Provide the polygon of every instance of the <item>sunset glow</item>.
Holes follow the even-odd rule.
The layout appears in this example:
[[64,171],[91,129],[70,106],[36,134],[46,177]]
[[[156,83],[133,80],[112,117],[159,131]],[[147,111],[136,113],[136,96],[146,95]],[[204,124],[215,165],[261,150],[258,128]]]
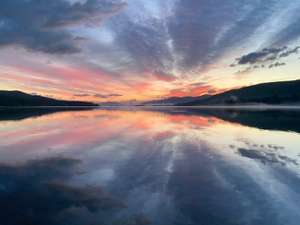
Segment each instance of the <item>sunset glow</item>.
[[151,1],[141,0],[69,0],[41,1],[5,0],[0,2],[0,90],[18,90],[63,99],[92,101],[96,102],[158,99],[173,96],[195,96],[218,93],[230,89],[264,82],[299,79],[299,20],[300,1],[277,0],[273,1],[255,1],[249,0],[241,1],[155,0]]

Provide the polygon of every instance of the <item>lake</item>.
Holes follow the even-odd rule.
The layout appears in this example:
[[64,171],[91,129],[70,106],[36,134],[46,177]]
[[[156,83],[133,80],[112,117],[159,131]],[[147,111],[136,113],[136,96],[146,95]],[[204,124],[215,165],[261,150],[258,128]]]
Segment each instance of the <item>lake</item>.
[[157,108],[100,109],[71,111],[41,110],[24,110],[0,111],[0,225],[144,225],[148,224],[171,225],[298,225],[300,220],[300,111],[279,110],[209,110],[178,108]]

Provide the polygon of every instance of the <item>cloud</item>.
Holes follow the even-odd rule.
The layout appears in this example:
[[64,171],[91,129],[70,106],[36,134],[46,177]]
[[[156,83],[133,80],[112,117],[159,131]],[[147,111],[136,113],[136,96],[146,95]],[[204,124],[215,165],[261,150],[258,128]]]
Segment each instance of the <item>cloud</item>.
[[242,70],[239,70],[239,74],[247,73],[257,69],[267,68],[271,69],[271,68],[283,66],[287,65],[287,63],[285,62],[279,62],[275,60],[282,60],[283,58],[287,58],[298,53],[300,46],[290,47],[283,46],[285,47],[273,48],[265,48],[259,51],[249,53],[249,54],[244,55],[239,58],[237,58],[235,62],[228,66],[232,67],[241,66],[242,66],[246,65],[247,67]]
[[295,2],[294,3],[294,7],[295,13],[291,18],[287,26],[284,27],[281,31],[272,41],[272,45],[280,45],[288,43],[293,43],[291,42],[299,40],[300,32],[300,18],[299,13],[300,5],[298,1],[297,1]]
[[176,52],[178,64],[178,68],[187,71],[202,65],[209,61],[213,51],[214,41],[220,29],[230,18],[230,13],[232,9],[229,5],[227,9],[228,13],[224,13],[225,9],[224,8],[226,4],[219,0],[213,2],[208,0],[201,1],[195,0],[178,0],[174,8],[174,13],[168,22],[168,29],[172,40],[174,51]]
[[21,46],[27,49],[37,51],[54,54],[68,54],[80,52],[80,48],[78,45],[78,37],[72,35],[68,28],[81,25],[95,25],[100,23],[105,18],[121,10],[125,5],[125,3],[105,0],[88,0],[82,3],[79,2],[73,3],[63,0],[54,0],[50,1],[46,0],[33,0],[29,1],[25,0],[2,0],[0,3],[0,47],[14,45]]
[[75,94],[74,97],[90,97],[92,95],[88,94]]
[[[155,94],[151,89],[156,81],[172,82],[176,80],[187,79],[199,81],[204,80],[215,80],[213,70],[222,68],[226,60],[231,60],[235,57],[239,57],[239,62],[235,61],[231,66],[238,70],[244,70],[236,66],[250,67],[251,71],[268,67],[276,62],[288,63],[289,58],[296,52],[295,48],[289,48],[276,54],[276,50],[291,45],[290,40],[295,40],[299,37],[296,18],[300,2],[279,0],[261,1],[242,0],[238,1],[222,0],[151,0],[33,0],[2,0],[0,4],[0,46],[21,46],[29,50],[57,54],[64,54],[81,53],[66,57],[47,56],[53,65],[61,64],[78,69],[93,70],[93,75],[84,73],[79,77],[73,74],[65,76],[67,82],[70,78],[82,92],[98,93],[94,87],[99,87],[99,94],[114,93],[116,87],[130,91],[130,96],[135,96],[139,91],[134,88],[139,83],[148,83],[147,93],[152,92],[154,96],[146,95],[150,98],[167,92],[161,85]],[[15,61],[16,49],[7,49],[10,51],[11,65],[18,64],[28,65],[27,61],[22,62],[19,58],[30,58],[32,69],[41,59],[34,59],[34,54],[23,52]],[[7,64],[7,54],[2,53],[0,62]],[[52,79],[60,78],[61,74],[50,74],[46,76]],[[49,89],[58,89],[60,84],[49,84]],[[228,71],[223,73],[225,79],[233,75]],[[247,54],[241,57],[235,54],[243,50]],[[107,80],[101,79],[104,74],[108,76]],[[270,28],[270,32],[264,32],[265,28]],[[78,93],[73,90],[69,90],[70,93]],[[97,27],[101,22],[101,28]],[[110,18],[103,23],[104,19]],[[35,87],[40,89],[41,85]]]
[[81,93],[79,94],[74,94],[74,97],[89,97],[104,98],[108,98],[117,97],[121,97],[124,95],[114,93],[110,94],[91,94],[85,93]]
[[293,54],[298,54],[300,47],[300,46],[297,46],[284,52],[279,55],[279,58],[284,58],[289,56]]
[[167,73],[163,71],[154,71],[152,75],[157,79],[161,81],[170,82],[175,81],[176,79],[176,78],[173,74]]
[[[110,31],[114,34],[115,40],[114,46],[120,47],[117,51],[127,56],[127,70],[136,72],[142,75],[149,72],[158,70],[170,74],[175,71],[179,74],[198,74],[211,64],[216,64],[217,61],[228,52],[245,43],[251,38],[257,38],[253,34],[273,17],[275,12],[280,12],[281,8],[279,7],[282,3],[277,0],[267,1],[269,2],[244,0],[236,2],[219,0],[214,1],[206,0],[190,0],[164,1],[164,5],[160,1],[154,0],[150,3],[143,1],[130,1],[126,10],[111,20],[114,22],[109,25]],[[251,54],[242,60],[253,60],[277,50],[267,45],[265,51]],[[282,27],[278,26],[278,30],[283,29]],[[256,40],[258,43],[262,40]]]
[[196,83],[184,85],[181,87],[170,90],[170,91],[167,95],[167,96],[174,97],[193,96],[201,96],[207,94],[215,93],[219,91],[215,89],[215,88],[208,84],[203,82],[198,82],[200,83]]
[[165,26],[163,22],[157,19],[152,18],[147,20],[140,23],[133,21],[128,16],[121,16],[115,23],[115,27],[117,35],[116,40],[121,49],[128,54],[131,65],[129,69],[133,70],[137,72],[141,72],[170,71],[172,67],[173,58],[168,45],[168,34]]
[[249,64],[253,64],[260,63],[268,61],[272,61],[276,59],[280,53],[287,49],[287,47],[283,47],[281,48],[264,48],[263,50],[255,52],[250,53],[241,57],[242,58],[237,59],[237,64],[242,65]]
[[207,86],[207,83],[203,82],[196,82],[198,83],[193,83],[189,85],[192,87],[198,87]]
[[95,96],[93,97],[102,98],[106,98],[104,99],[108,98],[117,97],[121,97],[124,95],[118,94],[96,94],[92,96]]
[[216,61],[226,54],[226,52],[231,50],[247,40],[272,14],[276,7],[276,1],[250,1],[246,0],[238,1],[228,1],[218,0],[214,1],[206,0],[178,0],[174,8],[174,14],[170,19],[168,29],[173,41],[174,49],[178,58],[178,63],[180,67],[187,71],[194,69],[207,67],[207,65],[216,63]]
[[280,67],[280,66],[284,66],[287,64],[285,63],[275,62],[277,63],[271,64],[270,63],[269,68]]
[[300,46],[293,47],[293,48],[284,46],[286,47],[276,48],[265,48],[259,51],[253,52],[250,53],[242,56],[236,60],[236,63],[231,64],[230,67],[234,67],[237,65],[250,65],[259,64],[267,62],[270,62],[281,58],[285,58],[290,56],[294,54],[298,54],[298,52],[300,48]]

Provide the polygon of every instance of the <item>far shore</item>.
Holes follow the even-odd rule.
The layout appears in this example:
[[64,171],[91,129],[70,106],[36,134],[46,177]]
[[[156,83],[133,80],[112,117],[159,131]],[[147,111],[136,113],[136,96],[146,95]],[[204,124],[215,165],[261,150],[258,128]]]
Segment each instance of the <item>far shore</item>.
[[207,109],[222,110],[226,109],[247,110],[300,110],[300,105],[274,105],[255,104],[251,105],[209,105],[187,106],[165,105],[134,105],[102,106],[101,105],[97,106],[9,106],[11,107],[4,106],[0,106],[0,110],[15,109],[13,110],[20,109],[72,109],[76,110],[77,109],[149,109],[153,108],[168,109],[174,109],[178,108],[187,109]]
[[199,109],[213,109],[220,110],[229,109],[250,110],[300,110],[300,105],[212,105],[186,106],[166,105],[139,105],[137,106],[121,105],[119,106],[100,106],[97,108],[150,108],[148,109],[155,108],[178,108]]

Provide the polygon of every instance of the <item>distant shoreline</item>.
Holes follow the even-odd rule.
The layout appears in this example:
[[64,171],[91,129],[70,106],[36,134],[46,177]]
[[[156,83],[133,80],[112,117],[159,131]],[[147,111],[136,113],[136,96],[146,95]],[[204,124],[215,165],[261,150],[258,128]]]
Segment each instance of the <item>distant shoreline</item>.
[[118,106],[100,106],[95,108],[112,108],[110,109],[119,108],[132,108],[130,109],[139,108],[149,108],[147,109],[156,108],[163,108],[168,109],[166,108],[173,109],[179,108],[186,109],[214,109],[218,110],[227,109],[231,109],[252,110],[300,110],[300,105],[233,105],[213,105],[193,106],[184,106],[164,105],[166,106],[160,105],[161,106],[156,105],[150,106],[152,105],[138,106],[131,106],[122,105]]
[[0,106],[0,109],[41,109],[54,108],[58,109],[56,108],[97,108],[100,106]]
[[130,106],[130,105],[108,106],[104,106],[98,105],[100,106],[8,106],[0,106],[0,110],[10,110],[10,109],[14,110],[21,109],[19,110],[26,109],[81,109],[149,109],[153,108],[168,109],[177,109],[175,108],[182,109],[209,109],[222,110],[226,109],[247,110],[300,110],[300,105],[213,105],[191,106],[187,106],[165,105],[145,105],[141,106],[141,105],[136,106],[134,105]]

